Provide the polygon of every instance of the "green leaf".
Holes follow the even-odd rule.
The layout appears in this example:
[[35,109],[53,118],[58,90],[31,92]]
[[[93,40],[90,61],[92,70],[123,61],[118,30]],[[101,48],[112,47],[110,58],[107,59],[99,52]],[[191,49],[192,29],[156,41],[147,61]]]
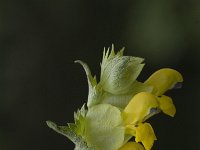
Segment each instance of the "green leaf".
[[120,110],[118,108],[108,104],[100,104],[94,106],[89,109],[87,115],[86,114],[85,134],[85,138],[89,146],[94,146],[95,150],[116,150],[120,147],[122,146],[124,139],[124,128],[122,125],[122,119]]
[[74,143],[76,144],[78,140],[79,142],[79,138],[76,134],[75,131],[71,128],[69,127],[71,126],[59,126],[53,122],[51,121],[46,121],[47,125],[52,129],[58,133],[63,135],[68,138]]
[[59,126],[54,123],[51,121],[46,121],[47,125],[51,128],[58,133],[63,135],[71,140],[75,145],[75,150],[94,150],[94,148],[90,147],[88,147],[86,143],[81,136],[77,135],[76,131],[76,127],[77,128],[75,124],[69,124],[66,126]]

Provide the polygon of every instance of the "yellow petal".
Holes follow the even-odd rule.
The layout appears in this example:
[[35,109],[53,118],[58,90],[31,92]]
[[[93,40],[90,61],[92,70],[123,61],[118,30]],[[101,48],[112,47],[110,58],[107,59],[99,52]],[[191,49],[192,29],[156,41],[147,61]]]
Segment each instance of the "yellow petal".
[[118,150],[145,150],[141,144],[134,142],[129,142],[127,143]]
[[177,71],[173,69],[167,68],[163,68],[165,69],[161,69],[152,74],[145,82],[145,84],[149,85],[154,87],[154,89],[153,93],[158,96],[162,95],[165,92],[169,89],[173,87],[176,83],[183,82],[183,78],[181,74]]
[[166,114],[172,117],[174,117],[175,113],[176,113],[176,109],[171,98],[167,96],[163,95],[160,97],[158,97],[158,101],[160,106],[159,106],[162,111]]
[[156,137],[153,129],[149,123],[143,123],[145,124],[140,124],[136,129],[136,136],[135,141],[138,142],[142,142],[142,143],[144,146],[146,150],[150,150],[152,147],[155,139],[156,141],[157,139]]
[[157,108],[159,105],[157,101],[157,98],[153,94],[145,92],[141,92],[141,93],[136,94],[131,100],[124,110],[123,115],[124,121],[126,125],[131,124],[135,124],[144,121],[144,118],[148,115],[149,115],[151,109],[153,108]]

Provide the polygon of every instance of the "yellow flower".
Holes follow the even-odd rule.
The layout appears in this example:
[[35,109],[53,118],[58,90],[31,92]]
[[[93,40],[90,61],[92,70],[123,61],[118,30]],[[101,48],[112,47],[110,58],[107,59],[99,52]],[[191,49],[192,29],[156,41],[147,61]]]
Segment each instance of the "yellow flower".
[[[157,71],[149,77],[150,78],[144,83],[151,86],[154,88],[152,93],[144,92],[139,93],[134,96],[129,103],[125,108],[122,113],[126,130],[125,132],[130,135],[135,136],[135,141],[138,142],[142,142],[143,145],[146,150],[150,150],[152,147],[155,140],[157,140],[153,129],[149,123],[144,123],[148,118],[160,112],[161,111],[166,114],[172,117],[174,117],[175,113],[176,113],[176,109],[171,98],[167,96],[163,95],[167,90],[172,88],[178,83],[183,81],[183,79],[180,73],[175,70],[167,68],[166,69],[162,69]],[[126,149],[121,149],[124,150],[129,150],[129,144],[128,144]]]
[[167,90],[171,89],[176,86],[176,84],[183,82],[183,78],[181,74],[177,71],[173,69],[167,68],[163,68],[165,69],[161,69],[152,74],[145,82],[145,84],[152,86],[154,88],[152,94],[156,95],[159,105],[160,110],[164,111],[162,112],[172,117],[174,117],[175,113],[176,113],[176,109],[171,98],[167,96],[163,95]]
[[171,98],[167,96],[163,95],[161,97],[157,97],[157,99],[159,103],[159,107],[163,112],[164,113],[172,117],[174,117],[175,113],[176,113],[176,109]]
[[169,89],[173,88],[177,83],[182,82],[183,82],[183,78],[181,74],[177,71],[173,69],[167,68],[163,68],[165,69],[161,69],[152,74],[145,82],[145,84],[149,85],[154,87],[153,93],[158,96],[162,95],[164,93]]
[[127,143],[118,150],[145,150],[141,144],[134,142],[129,142]]
[[150,93],[145,92],[141,92],[134,96],[127,106],[124,110],[123,113],[124,123],[126,127],[126,134],[131,134],[129,135],[135,136],[135,141],[138,142],[142,142],[146,150],[150,150],[153,145],[154,141],[155,139],[156,141],[156,137],[154,133],[153,129],[149,123],[142,123],[145,121],[146,117],[150,114],[152,109],[157,109],[159,106],[156,96]]
[[148,116],[152,108],[156,108],[160,105],[159,104],[156,98],[153,94],[145,92],[141,92],[141,93],[136,94],[131,100],[124,110],[124,113],[123,113],[125,121],[125,124],[136,124],[144,121],[145,117]]

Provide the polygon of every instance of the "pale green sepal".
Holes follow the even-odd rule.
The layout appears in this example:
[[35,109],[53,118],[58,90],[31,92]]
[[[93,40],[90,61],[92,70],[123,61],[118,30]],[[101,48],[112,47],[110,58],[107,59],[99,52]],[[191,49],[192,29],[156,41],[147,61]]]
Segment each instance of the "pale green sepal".
[[125,94],[115,95],[107,92],[103,92],[105,93],[103,94],[101,103],[110,104],[117,107],[122,109],[128,104],[130,100],[133,96],[133,94]]
[[135,81],[132,85],[132,87],[131,87],[129,92],[134,94],[135,95],[141,92],[147,92],[151,93],[153,91],[153,87],[145,84],[141,82],[137,81]]
[[111,51],[110,53],[109,49],[106,53],[104,49],[102,64],[101,62],[101,74],[100,83],[105,91],[106,91],[113,94],[126,94],[127,92],[142,70],[145,64],[141,63],[145,60],[143,58],[128,56],[123,56],[123,50],[125,49],[120,50],[119,52],[115,54],[114,50],[114,46]]
[[154,87],[148,86],[140,82],[136,81],[131,85],[131,86],[129,90],[127,90],[127,94],[119,94],[117,95],[106,92],[105,91],[102,97],[101,103],[107,103],[120,108],[123,109],[127,106],[132,97],[138,93],[143,92],[152,92],[153,88]]
[[88,81],[88,85],[89,89],[88,97],[87,106],[90,107],[99,103],[100,103],[102,93],[102,89],[100,85],[98,84],[97,83],[96,77],[95,76],[93,77],[89,68],[87,64],[84,62],[80,60],[76,60],[75,63],[77,63],[81,64],[84,69],[85,70]]
[[116,150],[123,145],[125,130],[122,124],[123,122],[120,110],[116,107],[113,106],[109,104],[100,104],[94,106],[89,109],[87,115],[86,114],[85,134],[85,138],[87,142],[88,145],[94,146],[95,150]]

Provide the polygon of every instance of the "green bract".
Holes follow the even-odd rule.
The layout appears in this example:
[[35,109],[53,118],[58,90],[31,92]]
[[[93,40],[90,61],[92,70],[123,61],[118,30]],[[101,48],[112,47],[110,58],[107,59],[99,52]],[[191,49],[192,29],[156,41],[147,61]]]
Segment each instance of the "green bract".
[[83,134],[84,136],[85,124],[85,118],[87,111],[85,108],[84,104],[83,106],[80,111],[79,109],[77,112],[78,113],[74,113],[74,117],[75,123],[69,123],[65,126],[59,126],[54,123],[50,121],[47,121],[47,125],[55,131],[65,136],[71,140],[75,145],[75,150],[95,150],[94,147],[91,146],[89,147],[84,139]]
[[107,104],[101,104],[94,106],[89,109],[85,119],[86,120],[85,129],[85,137],[88,144],[95,147],[95,150],[115,150],[119,148],[120,148],[123,143],[124,139],[125,129],[122,125],[123,122],[120,110],[117,108],[111,105]]
[[120,94],[126,94],[131,91],[132,91],[132,85],[136,80],[136,79],[140,73],[144,65],[143,63],[142,63],[144,59],[143,58],[128,56],[123,56],[123,54],[124,48],[117,53],[115,55],[114,48],[113,46],[109,55],[109,51],[105,52],[105,50],[104,50],[102,63],[101,64],[101,74],[100,83],[105,91],[110,93],[119,95]]

